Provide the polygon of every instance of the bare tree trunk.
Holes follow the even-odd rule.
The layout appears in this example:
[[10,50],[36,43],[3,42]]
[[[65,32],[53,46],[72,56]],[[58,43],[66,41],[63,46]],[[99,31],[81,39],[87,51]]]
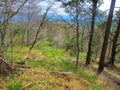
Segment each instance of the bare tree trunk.
[[99,46],[97,44],[95,52],[95,59],[96,61],[98,56],[99,50]]
[[112,39],[111,41],[110,39],[109,43],[108,47],[109,45],[108,50],[107,61],[111,60],[110,59],[111,52],[112,46]]
[[14,43],[13,38],[14,40],[13,32],[13,28],[11,24],[11,29],[10,27],[11,31],[10,29],[10,35],[11,41],[10,39],[11,51],[11,61],[13,61],[13,41]]
[[113,40],[112,49],[111,56],[109,64],[113,66],[114,64],[116,52],[117,43],[120,32],[120,16],[119,19],[117,29],[115,33],[114,39]]
[[76,63],[76,67],[78,65],[79,55],[80,51],[79,46],[79,24],[77,20],[77,27],[76,31],[77,33],[76,37],[77,47],[77,52]]
[[27,8],[28,15],[27,16],[27,23],[28,27],[26,33],[27,31],[27,36],[26,45],[29,45],[30,39],[29,41],[30,35],[30,2]]
[[7,25],[8,23],[7,22],[3,25],[2,26],[1,39],[1,44],[0,49],[3,51],[5,51],[6,47],[6,44],[5,39],[6,35]]
[[21,43],[24,47],[25,43],[25,31],[27,31],[23,29],[22,31],[22,35],[21,39],[22,39]]
[[76,68],[78,65],[79,55],[80,51],[79,44],[79,18],[78,20],[79,15],[77,14],[79,14],[78,9],[78,2],[76,0],[76,26],[77,24],[76,32],[77,36],[76,34],[76,42],[77,50],[76,63]]
[[52,6],[48,7],[45,13],[39,26],[37,30],[37,32],[34,40],[31,47],[30,46],[29,50],[30,52],[33,48],[37,40],[39,32],[40,32],[41,28],[44,23],[46,17],[49,10]]
[[5,46],[5,36],[4,32],[2,32],[1,39],[1,48],[4,48]]
[[27,31],[27,41],[26,45],[29,45],[29,38],[30,36],[29,32],[30,32],[28,28]]
[[84,36],[85,28],[85,24],[82,31],[82,35],[81,44],[80,51],[83,52],[84,51],[83,47],[84,49]]
[[101,73],[104,69],[104,64],[105,56],[107,48],[109,36],[110,29],[111,27],[113,14],[116,0],[112,0],[111,3],[110,10],[107,23],[106,28],[104,39],[104,40],[101,53],[99,64],[98,73]]
[[30,17],[28,13],[28,22],[27,35],[27,40],[26,45],[29,45],[29,41],[30,33]]
[[93,4],[92,17],[91,28],[90,32],[90,36],[88,45],[88,49],[86,61],[86,65],[89,65],[91,60],[92,48],[92,44],[94,31],[95,18],[97,5],[97,0],[92,0]]

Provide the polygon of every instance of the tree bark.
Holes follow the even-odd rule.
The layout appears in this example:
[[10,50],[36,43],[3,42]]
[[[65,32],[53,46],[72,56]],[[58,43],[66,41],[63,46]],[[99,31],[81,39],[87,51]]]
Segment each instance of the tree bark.
[[101,53],[99,64],[98,73],[101,73],[104,69],[104,64],[105,56],[108,44],[109,34],[112,22],[112,19],[115,5],[116,0],[112,0],[111,3],[110,10],[107,23],[106,28],[104,39],[104,40]]
[[78,65],[79,55],[80,51],[79,44],[79,21],[78,17],[79,19],[78,15],[79,17],[78,12],[78,2],[76,2],[76,20],[77,24],[76,33],[77,34],[76,37],[76,42],[77,50],[76,63],[76,68]]
[[113,66],[114,64],[116,52],[117,43],[120,31],[120,16],[119,19],[117,29],[115,33],[114,40],[113,38],[112,51],[111,56],[109,64]]
[[[30,33],[30,15],[28,13],[28,22],[27,35],[27,41],[26,45],[29,45],[29,41]],[[29,11],[29,10],[28,9],[28,11]]]
[[85,28],[85,24],[82,31],[81,44],[80,51],[83,52],[84,50],[84,38]]
[[91,60],[92,46],[93,37],[94,31],[95,18],[96,14],[97,2],[97,0],[93,0],[93,4],[92,17],[91,25],[90,36],[88,45],[88,49],[86,61],[86,65],[89,65]]

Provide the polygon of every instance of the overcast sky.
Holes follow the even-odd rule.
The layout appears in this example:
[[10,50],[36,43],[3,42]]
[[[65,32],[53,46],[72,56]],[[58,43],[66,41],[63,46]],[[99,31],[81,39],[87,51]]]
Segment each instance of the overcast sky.
[[[103,0],[104,2],[104,4],[99,8],[102,10],[108,10],[110,7],[111,0]],[[115,7],[120,7],[120,0],[116,0],[116,4]],[[114,9],[117,10],[118,10],[118,8]]]
[[[64,12],[64,8],[60,7],[61,6],[61,2],[55,2],[53,5],[50,11],[49,11],[49,13],[57,13],[58,15],[68,15]],[[104,4],[100,8],[101,10],[108,10],[110,7],[111,0],[103,0],[104,1]],[[40,6],[41,6],[45,9],[50,5],[50,2],[48,3],[48,2],[46,2],[46,0],[40,3]],[[116,0],[116,4],[115,7],[120,7],[120,0]],[[118,10],[118,8],[116,8],[115,10]],[[52,1],[52,0],[51,0]],[[54,1],[54,0],[53,0]],[[44,10],[43,11],[44,11]]]

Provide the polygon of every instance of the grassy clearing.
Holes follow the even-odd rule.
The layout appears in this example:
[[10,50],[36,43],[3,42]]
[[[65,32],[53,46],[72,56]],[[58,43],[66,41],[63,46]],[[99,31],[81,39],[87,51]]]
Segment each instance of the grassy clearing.
[[[42,50],[38,50],[34,49],[31,53],[28,53],[28,48],[14,47],[13,54],[14,57],[11,58],[10,49],[8,49],[8,57],[7,57],[9,61],[15,61],[13,62],[20,61],[24,61],[26,62],[26,66],[29,66],[30,68],[29,70],[25,71],[21,71],[19,72],[19,76],[14,76],[10,77],[6,80],[1,80],[0,82],[5,82],[2,85],[0,83],[0,88],[2,88],[9,90],[22,90],[20,89],[29,90],[100,90],[100,85],[96,83],[96,77],[89,71],[82,67],[78,66],[77,70],[76,68],[75,70],[75,64],[73,64],[68,58],[68,56],[70,60],[71,57],[67,55],[65,54],[67,53],[60,49],[55,49],[49,48],[47,51],[46,49]],[[59,72],[71,72],[74,74],[67,76],[57,75],[53,75],[49,73],[52,71]],[[84,53],[83,53],[79,55],[84,57],[82,58],[84,58],[86,54]],[[4,84],[3,88],[2,86]],[[67,56],[67,58],[65,57]],[[11,60],[12,59],[14,60]]]

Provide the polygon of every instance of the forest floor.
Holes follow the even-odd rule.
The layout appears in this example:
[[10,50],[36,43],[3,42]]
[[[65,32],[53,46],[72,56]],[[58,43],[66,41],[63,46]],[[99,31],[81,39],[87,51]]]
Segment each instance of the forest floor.
[[[114,67],[109,67],[109,66],[104,68],[106,69],[100,74],[97,73],[98,63],[99,62],[94,62],[90,64],[92,65],[86,66],[83,62],[79,62],[79,65],[84,67],[88,69],[93,73],[94,73],[94,76],[95,74],[97,78],[97,82],[101,85],[101,90],[119,90],[120,88],[120,67],[112,66]],[[72,61],[74,64],[76,59],[74,57],[71,61]]]
[[75,58],[74,57],[69,55],[69,53],[64,51],[61,49],[55,49],[49,48],[41,50],[35,49],[34,49],[29,53],[27,47],[14,47],[13,51],[11,54],[11,49],[8,49],[7,54],[7,60],[10,60],[8,61],[13,63],[12,64],[17,70],[16,72],[17,74],[10,75],[6,77],[2,77],[1,75],[0,82],[0,90],[119,90],[120,86],[119,79],[120,72],[113,69],[107,68],[105,70],[102,74],[99,75],[96,73],[97,65],[92,63],[92,66],[84,66],[85,59],[86,55],[85,53],[81,53],[80,56],[80,61],[79,65],[76,70],[75,68],[75,64],[72,62],[75,62]]

